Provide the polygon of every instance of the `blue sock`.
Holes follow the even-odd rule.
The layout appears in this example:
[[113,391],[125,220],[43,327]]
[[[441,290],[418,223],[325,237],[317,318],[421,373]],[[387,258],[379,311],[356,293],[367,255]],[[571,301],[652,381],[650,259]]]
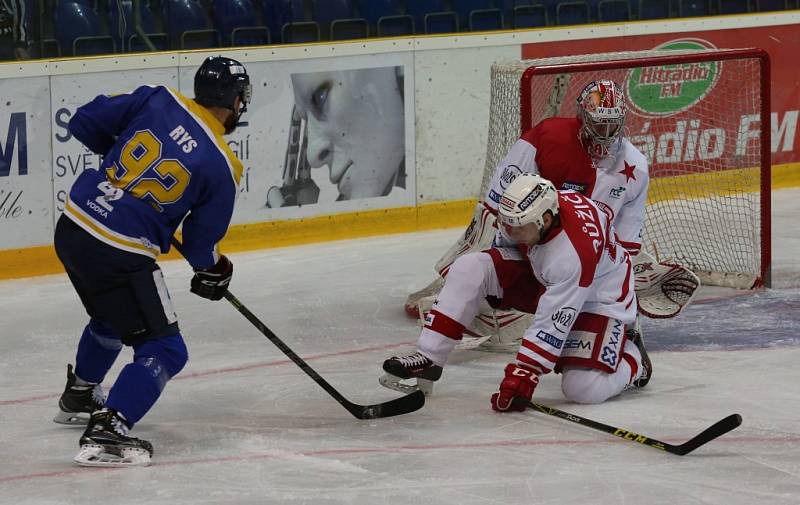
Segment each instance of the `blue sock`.
[[109,393],[106,406],[115,409],[125,417],[128,425],[132,427],[147,413],[157,400],[169,379],[179,373],[188,360],[188,353],[181,335],[179,333],[166,337],[147,341],[134,347],[134,361],[124,367]]
[[92,383],[101,383],[119,354],[123,346],[120,338],[108,324],[92,318],[82,333],[77,350],[75,373],[80,379]]

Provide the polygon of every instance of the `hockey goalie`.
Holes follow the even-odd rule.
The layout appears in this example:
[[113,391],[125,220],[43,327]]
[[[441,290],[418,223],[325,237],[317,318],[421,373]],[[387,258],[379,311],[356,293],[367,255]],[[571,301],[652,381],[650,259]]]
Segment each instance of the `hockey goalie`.
[[[576,99],[576,114],[571,117],[553,117],[545,119],[521,135],[495,169],[486,193],[476,206],[472,221],[464,234],[434,266],[440,277],[421,290],[409,295],[405,305],[406,313],[424,320],[424,312],[430,309],[453,261],[465,253],[490,248],[497,230],[495,221],[500,198],[506,188],[521,173],[538,174],[550,180],[561,190],[573,190],[591,198],[610,218],[617,233],[617,240],[634,258],[635,285],[639,314],[652,318],[670,318],[676,316],[690,302],[700,285],[698,277],[682,265],[667,260],[659,261],[642,250],[642,233],[649,180],[647,159],[624,135],[626,109],[625,98],[620,86],[612,80],[601,79],[587,83]],[[516,350],[524,331],[530,324],[531,316],[527,313],[494,309],[486,302],[466,332],[461,348],[479,347],[485,350]]]

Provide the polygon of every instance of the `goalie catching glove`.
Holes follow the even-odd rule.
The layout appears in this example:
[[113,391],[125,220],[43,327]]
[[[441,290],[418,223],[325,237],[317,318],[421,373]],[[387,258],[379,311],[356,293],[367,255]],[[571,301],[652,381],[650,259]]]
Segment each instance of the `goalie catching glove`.
[[218,262],[211,268],[200,270],[196,270],[191,282],[190,291],[199,296],[211,300],[220,300],[224,295],[228,288],[233,272],[233,266],[229,259],[224,255],[220,255]]
[[658,262],[647,253],[643,251],[636,256],[634,265],[635,289],[638,302],[638,312],[650,318],[671,318],[677,316],[692,300],[701,284],[700,280],[693,272],[678,264],[670,261],[664,261]]
[[493,394],[491,398],[492,409],[498,411],[504,412],[509,411],[524,411],[526,406],[523,402],[516,403],[512,401],[518,397],[527,401],[531,400],[534,391],[539,381],[538,377],[532,370],[510,363],[505,368],[505,376],[499,387],[499,391]]

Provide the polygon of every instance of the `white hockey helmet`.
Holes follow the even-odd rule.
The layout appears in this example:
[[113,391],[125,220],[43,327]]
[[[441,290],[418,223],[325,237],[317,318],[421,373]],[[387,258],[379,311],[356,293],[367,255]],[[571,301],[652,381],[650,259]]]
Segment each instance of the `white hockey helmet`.
[[498,216],[501,225],[513,227],[523,226],[535,222],[540,229],[545,225],[543,217],[548,210],[555,217],[558,213],[558,197],[556,189],[552,182],[538,175],[523,173],[515,178],[505,190],[500,200]]
[[588,83],[577,98],[577,114],[581,122],[581,136],[591,144],[586,148],[591,153],[599,151],[594,146],[599,146],[606,151],[623,133],[626,111],[624,94],[619,86],[612,80],[603,79]]

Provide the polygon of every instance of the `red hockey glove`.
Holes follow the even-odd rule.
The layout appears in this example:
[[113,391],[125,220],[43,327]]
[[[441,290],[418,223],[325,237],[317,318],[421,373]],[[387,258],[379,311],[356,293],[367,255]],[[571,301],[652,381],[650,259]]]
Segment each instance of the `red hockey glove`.
[[499,387],[499,391],[493,394],[491,398],[491,405],[494,410],[503,412],[508,411],[521,411],[525,410],[526,406],[512,403],[514,398],[518,397],[527,401],[531,400],[533,393],[539,381],[538,376],[532,371],[512,363],[505,366],[505,376]]
[[201,297],[213,300],[217,300],[221,299],[228,288],[233,272],[233,266],[226,256],[221,255],[218,261],[213,267],[202,270],[196,270],[191,282],[191,286],[190,291]]

